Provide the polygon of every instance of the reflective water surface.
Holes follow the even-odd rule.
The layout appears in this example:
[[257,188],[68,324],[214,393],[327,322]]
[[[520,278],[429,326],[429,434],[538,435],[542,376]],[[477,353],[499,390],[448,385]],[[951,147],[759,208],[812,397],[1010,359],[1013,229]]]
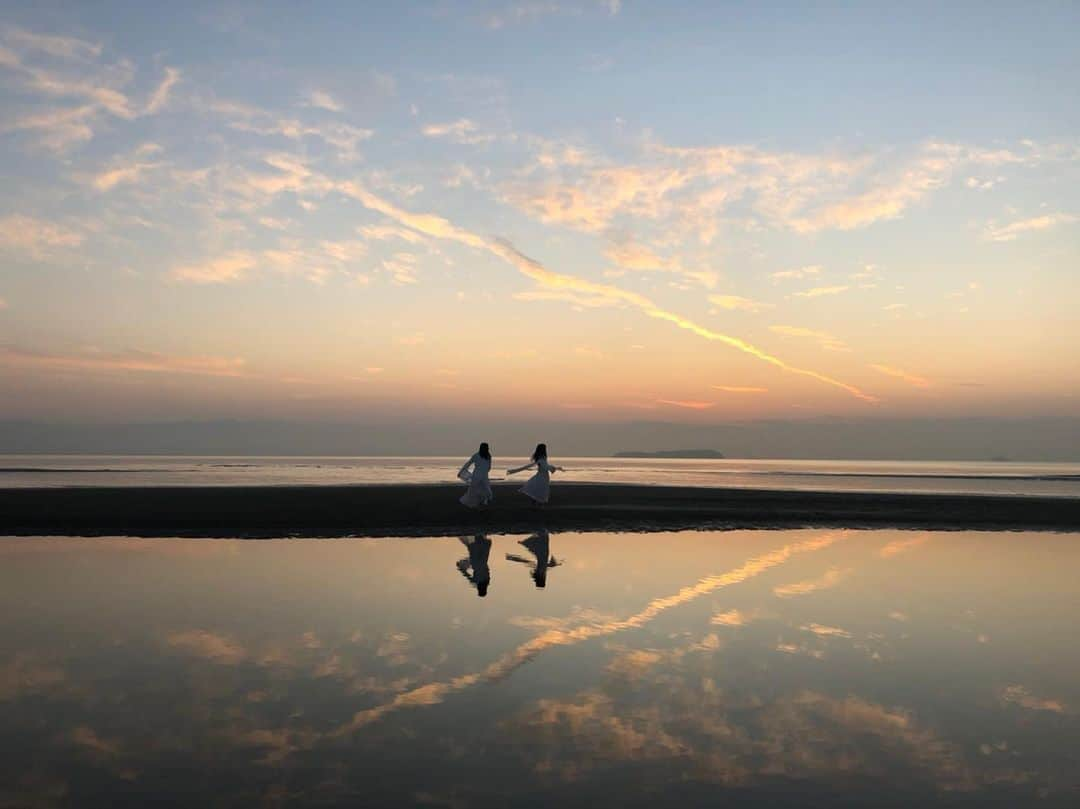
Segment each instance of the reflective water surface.
[[1080,656],[1075,623],[1080,610],[1080,537],[1074,534],[857,531],[692,532],[673,534],[551,534],[411,540],[278,540],[0,539],[0,806],[285,805],[549,806],[1080,805]]
[[[1080,464],[1060,462],[962,461],[908,461],[588,458],[559,456],[560,465],[566,464],[557,481],[585,483],[610,483],[826,491],[908,492],[1061,497],[1080,498]],[[458,483],[457,473],[465,457],[130,456],[126,455],[0,455],[0,487],[17,488],[113,486],[378,485],[383,484]],[[491,479],[505,480],[503,469],[523,459],[497,456]]]

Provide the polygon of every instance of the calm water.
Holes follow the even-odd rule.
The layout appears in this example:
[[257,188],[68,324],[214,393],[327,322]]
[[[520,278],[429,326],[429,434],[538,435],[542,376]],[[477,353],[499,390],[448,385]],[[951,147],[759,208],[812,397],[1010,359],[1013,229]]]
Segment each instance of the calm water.
[[[842,461],[756,460],[667,460],[595,458],[555,458],[568,471],[557,479],[569,481],[810,490],[974,493],[1080,497],[1080,463]],[[187,456],[82,456],[0,455],[0,487],[52,486],[275,485],[426,483],[457,482],[456,473],[465,458],[429,457],[209,457]],[[522,458],[497,458],[493,475],[497,480],[508,466],[524,462]]]
[[1080,536],[1063,534],[799,531],[640,534],[572,534],[417,540],[154,540],[0,539],[0,806],[307,805],[472,807],[533,806],[814,806],[1080,806],[1080,657],[1075,620],[1080,611]]

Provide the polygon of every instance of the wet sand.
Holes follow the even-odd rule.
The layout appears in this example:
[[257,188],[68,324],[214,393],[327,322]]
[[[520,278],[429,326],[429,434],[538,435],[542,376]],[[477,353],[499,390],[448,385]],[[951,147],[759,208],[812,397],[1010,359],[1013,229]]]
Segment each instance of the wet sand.
[[512,485],[495,485],[496,501],[487,509],[472,512],[456,502],[464,488],[452,485],[0,489],[0,535],[25,535],[270,538],[275,537],[408,536],[530,532],[544,526],[552,530],[641,531],[691,529],[825,527],[886,527],[944,529],[1080,531],[1080,499],[950,495],[815,492],[590,484],[554,485],[551,505],[535,507]]

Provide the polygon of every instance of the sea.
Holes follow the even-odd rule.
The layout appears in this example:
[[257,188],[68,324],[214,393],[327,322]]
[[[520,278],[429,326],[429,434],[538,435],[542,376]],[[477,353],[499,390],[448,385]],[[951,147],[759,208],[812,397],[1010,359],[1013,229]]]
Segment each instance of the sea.
[[[1073,809],[1080,805],[1079,535],[1031,532],[800,530],[550,534],[539,525],[530,534],[400,539],[281,540],[0,537],[0,807],[587,807],[1035,807]],[[214,476],[190,461],[159,461],[169,475]],[[361,462],[322,462],[338,478],[357,479]],[[317,474],[259,462],[287,479]]]
[[[907,492],[1066,497],[1080,497],[1080,463],[1037,463],[1002,461],[900,461],[697,459],[652,459],[596,457],[559,457],[552,460],[567,469],[554,480],[567,482],[859,492]],[[0,487],[337,485],[433,484],[458,482],[456,475],[464,457],[307,457],[78,455],[0,455]],[[496,458],[492,479],[501,480],[507,467],[524,463],[524,458]]]

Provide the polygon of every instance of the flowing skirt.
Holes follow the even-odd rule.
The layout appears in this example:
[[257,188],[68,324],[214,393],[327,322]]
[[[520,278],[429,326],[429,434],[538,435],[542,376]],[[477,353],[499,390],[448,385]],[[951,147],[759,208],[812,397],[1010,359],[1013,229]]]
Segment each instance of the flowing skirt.
[[468,482],[468,487],[465,494],[459,500],[460,503],[470,508],[476,508],[481,505],[487,505],[493,498],[493,494],[488,477],[486,475],[482,476],[473,475]]
[[550,473],[545,469],[538,472],[534,475],[521,487],[520,491],[525,494],[538,503],[546,503],[549,501],[550,487]]

